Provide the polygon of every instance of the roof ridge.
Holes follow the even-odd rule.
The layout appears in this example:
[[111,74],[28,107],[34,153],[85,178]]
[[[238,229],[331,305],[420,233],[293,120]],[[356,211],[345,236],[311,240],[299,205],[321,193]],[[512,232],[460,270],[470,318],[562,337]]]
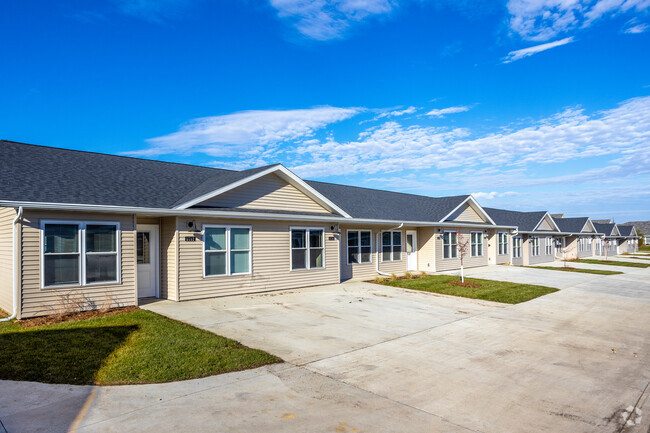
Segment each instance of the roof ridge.
[[53,146],[49,146],[30,143],[26,143],[12,140],[0,139],[0,142],[12,143],[22,145],[48,149],[53,149],[81,153],[98,155],[144,161],[166,164],[185,166],[201,168],[206,169],[227,171],[235,173],[241,170],[235,170],[192,164],[158,160],[125,155],[118,155],[100,152],[66,148]]
[[445,198],[463,197],[467,197],[472,194],[463,194],[448,196],[440,196],[436,197],[425,195],[408,193],[376,188],[371,188],[359,186],[342,184],[339,183],[310,180],[305,179],[306,182],[311,182],[331,185],[362,189],[366,190],[375,191],[385,192],[404,195],[414,196],[426,198],[440,199]]

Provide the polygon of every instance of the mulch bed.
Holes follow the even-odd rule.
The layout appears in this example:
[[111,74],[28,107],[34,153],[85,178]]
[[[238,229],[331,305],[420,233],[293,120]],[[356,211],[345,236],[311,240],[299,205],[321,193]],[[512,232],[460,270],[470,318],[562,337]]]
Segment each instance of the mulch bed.
[[463,282],[460,280],[455,280],[447,283],[447,284],[464,287],[472,287],[474,288],[481,287],[481,285],[477,283],[468,281]]
[[17,321],[23,328],[29,328],[49,325],[66,322],[84,320],[110,316],[118,314],[127,313],[139,310],[139,307],[135,306],[131,306],[127,307],[123,307],[106,310],[92,310],[88,311],[71,313],[63,315],[56,314]]

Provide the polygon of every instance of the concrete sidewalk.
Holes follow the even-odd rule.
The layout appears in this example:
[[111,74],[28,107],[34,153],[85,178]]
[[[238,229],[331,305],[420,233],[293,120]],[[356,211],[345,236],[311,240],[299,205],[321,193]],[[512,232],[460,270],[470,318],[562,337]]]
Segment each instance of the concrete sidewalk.
[[417,432],[621,432],[647,433],[650,426],[650,313],[650,270],[633,268],[621,275],[604,276],[502,266],[467,271],[470,276],[549,285],[563,290],[515,306],[405,290],[365,283],[352,283],[285,292],[180,303],[156,302],[145,307],[281,356],[288,363],[190,381],[165,384],[116,387],[82,387],[1,381],[0,418],[9,432],[32,431],[160,431]]

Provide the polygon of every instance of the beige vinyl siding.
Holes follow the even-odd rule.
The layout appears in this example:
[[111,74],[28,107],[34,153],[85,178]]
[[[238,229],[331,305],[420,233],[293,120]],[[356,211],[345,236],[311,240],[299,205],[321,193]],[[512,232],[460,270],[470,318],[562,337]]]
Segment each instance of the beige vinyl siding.
[[436,260],[436,227],[422,227],[418,229],[418,269],[427,272],[435,272]]
[[202,206],[270,210],[286,210],[302,212],[330,214],[331,213],[292,185],[274,174],[269,174],[204,202],[199,205]]
[[[377,272],[377,264],[378,254],[381,250],[381,232],[392,227],[387,226],[383,228],[370,228],[366,226],[341,226],[341,249],[340,253],[341,261],[341,271],[340,280],[344,281],[352,279],[369,279],[374,278],[379,275]],[[372,263],[347,264],[347,230],[371,230],[372,234],[371,246],[372,258]],[[405,238],[405,227],[399,230],[392,231],[402,231],[402,249],[401,260],[395,261],[383,261],[379,256],[379,270],[384,273],[400,275],[406,273]],[[418,248],[421,245],[418,236]]]
[[[589,248],[589,244],[586,243],[589,241],[585,241],[585,250],[581,251],[580,252],[577,248],[579,258],[584,258],[593,256],[594,245],[594,241],[592,238],[591,244],[591,248]],[[615,246],[609,250],[611,254],[612,250],[616,254],[616,248]],[[581,237],[584,239],[588,239],[591,237]]]
[[499,231],[495,231],[493,236],[494,242],[494,246],[496,258],[496,264],[503,264],[511,262],[512,252],[512,234],[506,231],[501,233],[507,233],[507,253],[503,254],[498,254],[498,235]]
[[16,216],[16,212],[14,208],[0,207],[0,308],[8,313],[13,313],[13,246],[13,220]]
[[[329,225],[299,222],[273,221],[250,221],[242,220],[230,221],[221,219],[195,218],[196,223],[201,227],[205,224],[241,225],[252,226],[252,275],[218,276],[203,277],[203,243],[201,234],[187,231],[187,219],[179,217],[177,221],[179,249],[179,301],[230,295],[256,293],[335,283],[339,283],[339,238],[329,229]],[[325,229],[325,269],[300,270],[292,271],[290,267],[290,227],[312,227]],[[191,242],[185,241],[185,236],[197,236],[197,241]]]
[[160,297],[164,299],[178,300],[178,235],[176,229],[176,217],[161,217],[160,232]]
[[544,218],[544,219],[539,226],[540,227],[536,230],[543,231],[553,231],[555,230],[552,226],[547,217]]
[[[79,298],[83,298],[87,309],[101,307],[109,300],[113,306],[128,306],[135,305],[137,301],[134,215],[123,215],[53,212],[25,211],[21,235],[21,281],[22,287],[21,310],[20,318],[51,314],[61,309],[63,297],[68,295]],[[41,220],[84,221],[120,222],[120,228],[121,284],[100,284],[96,285],[65,288],[41,288],[41,240],[40,231]]]
[[578,254],[577,241],[578,237],[576,236],[570,236],[566,238],[565,245],[565,251],[566,259],[576,259],[578,258]]
[[479,214],[469,203],[465,203],[462,207],[455,212],[449,219],[450,220],[461,222],[467,222],[484,223],[486,222]]
[[137,219],[137,224],[159,225],[161,219],[157,217],[146,217],[138,216]]
[[[460,247],[459,250],[458,258],[444,258],[443,247],[443,237],[436,237],[436,248],[435,252],[436,262],[436,271],[443,271],[460,269]],[[484,233],[483,256],[473,257],[471,255],[471,247],[468,242],[467,252],[463,261],[463,266],[467,268],[483,266],[487,266],[488,262],[487,239],[487,235]],[[459,232],[459,243],[461,240],[461,236],[468,241],[470,240],[470,231],[476,231],[468,228],[462,228]],[[484,230],[476,230],[480,232]]]
[[[552,248],[552,254],[548,255],[546,253],[546,248],[547,236],[539,236],[539,250],[540,254],[536,256],[532,256],[532,243],[529,249],[529,257],[528,264],[531,265],[545,263],[554,262],[554,245]],[[552,239],[551,237],[551,242],[553,242]]]

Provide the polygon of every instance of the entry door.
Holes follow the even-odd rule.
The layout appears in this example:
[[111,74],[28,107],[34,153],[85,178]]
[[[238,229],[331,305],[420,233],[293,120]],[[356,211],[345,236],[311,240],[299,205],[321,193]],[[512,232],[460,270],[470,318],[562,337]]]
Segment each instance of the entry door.
[[158,293],[158,242],[159,230],[157,225],[137,225],[136,247],[137,255],[137,269],[138,297],[156,297]]
[[407,266],[407,270],[417,270],[417,231],[411,230],[406,230],[406,248]]

